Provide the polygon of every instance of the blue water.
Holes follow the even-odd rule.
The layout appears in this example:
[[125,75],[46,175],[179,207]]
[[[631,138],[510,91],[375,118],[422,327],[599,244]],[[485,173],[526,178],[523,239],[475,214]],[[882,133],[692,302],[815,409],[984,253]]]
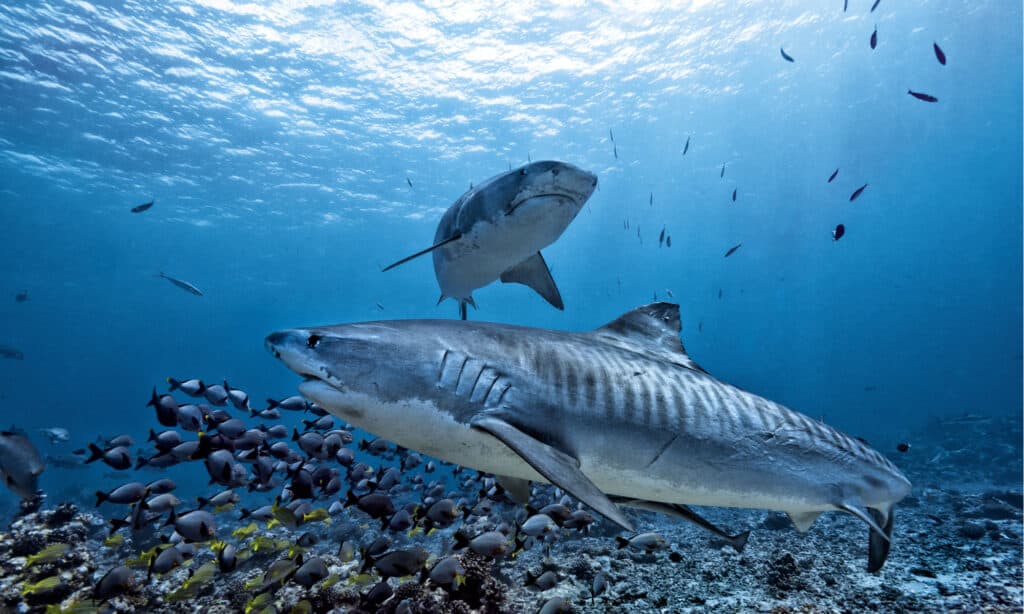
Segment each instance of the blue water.
[[[62,425],[73,432],[63,454],[101,434],[144,433],[155,421],[144,404],[166,376],[227,379],[259,400],[293,394],[298,379],[263,351],[263,335],[284,327],[388,318],[457,317],[453,302],[440,305],[429,258],[381,274],[380,267],[429,244],[441,212],[471,185],[530,159],[563,159],[598,174],[601,188],[559,241],[544,251],[567,307],[559,313],[524,286],[495,284],[478,291],[472,318],[572,330],[589,330],[655,297],[681,303],[685,347],[711,374],[890,448],[932,416],[1021,413],[1022,14],[1019,2],[882,1],[875,13],[858,0],[843,14],[840,2],[738,3],[707,1],[647,8],[561,7],[548,2],[483,10],[408,4],[332,6],[310,1],[254,4],[211,0],[195,3],[6,2],[0,12],[0,343],[23,350],[24,361],[0,360],[1,420],[29,430]],[[52,470],[43,475],[46,489],[79,486],[81,473]],[[160,271],[188,280],[206,293],[193,297],[154,276]],[[936,105],[913,99],[907,88],[938,96]],[[136,216],[128,209],[153,198],[156,206]],[[665,225],[673,247],[658,247],[657,234]],[[946,51],[948,66],[935,61],[933,40]],[[848,233],[837,243],[829,233],[840,222]],[[855,203],[848,196],[865,182],[869,186]],[[724,250],[742,241],[744,247],[726,260]],[[879,48],[867,45],[877,23]]]

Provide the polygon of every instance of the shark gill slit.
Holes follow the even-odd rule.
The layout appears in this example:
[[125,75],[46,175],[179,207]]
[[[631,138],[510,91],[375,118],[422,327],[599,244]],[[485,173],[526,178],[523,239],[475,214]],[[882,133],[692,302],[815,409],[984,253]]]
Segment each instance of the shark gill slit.
[[465,367],[469,360],[469,357],[464,357],[459,369],[456,379],[453,386],[453,393],[457,394],[459,384]]
[[443,376],[446,364],[446,361],[450,350],[446,349],[443,352],[442,358],[439,369],[437,379],[437,385],[440,387],[442,384]]
[[468,393],[467,398],[471,400],[482,376],[488,367],[487,363],[483,363],[476,376],[470,389]]

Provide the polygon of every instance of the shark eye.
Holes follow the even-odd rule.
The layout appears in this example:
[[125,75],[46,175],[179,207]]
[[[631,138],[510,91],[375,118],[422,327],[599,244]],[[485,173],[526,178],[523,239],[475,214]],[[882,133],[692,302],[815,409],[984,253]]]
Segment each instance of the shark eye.
[[552,168],[551,171],[552,175],[556,176],[559,174],[560,170],[557,168]]
[[527,174],[525,169],[520,169],[520,173],[518,173],[522,176],[524,176]]
[[309,348],[316,348],[320,341],[321,336],[315,334],[311,334],[307,340],[307,344]]

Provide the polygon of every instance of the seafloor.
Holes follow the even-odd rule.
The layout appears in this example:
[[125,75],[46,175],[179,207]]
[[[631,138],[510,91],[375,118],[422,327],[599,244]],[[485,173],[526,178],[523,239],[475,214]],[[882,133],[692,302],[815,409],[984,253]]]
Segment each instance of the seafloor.
[[[365,542],[376,531],[363,520],[342,515],[321,530],[323,539],[305,555],[319,554],[341,581],[325,589],[318,584],[307,590],[289,582],[255,607],[246,584],[285,553],[258,554],[230,574],[218,574],[187,593],[175,592],[211,553],[202,547],[192,564],[147,581],[145,569],[137,571],[138,586],[103,605],[103,609],[127,612],[353,611],[408,612],[537,612],[554,597],[562,596],[567,604],[557,612],[1022,612],[1022,562],[1021,419],[967,418],[930,424],[919,436],[911,451],[896,458],[916,487],[898,509],[894,542],[889,559],[879,574],[865,571],[868,529],[851,515],[823,514],[807,534],[798,534],[783,515],[762,512],[701,509],[710,520],[733,531],[753,529],[745,550],[740,554],[693,525],[645,513],[636,514],[639,531],[659,531],[670,545],[649,555],[617,547],[607,522],[585,537],[567,533],[547,549],[539,545],[517,555],[494,561],[463,554],[467,581],[454,592],[423,586],[418,578],[391,579],[396,595],[372,607],[365,597],[373,583],[349,581],[360,561],[342,562],[337,555],[342,537],[361,533]],[[54,503],[15,521],[0,537],[0,606],[7,611],[56,611],[56,607],[86,606],[92,588],[105,571],[137,554],[132,542],[118,548],[101,547],[107,529],[103,518]],[[72,545],[70,552],[57,561],[26,566],[26,556],[55,541]],[[399,538],[399,543],[422,545],[435,555],[452,544],[443,531],[427,537]],[[559,582],[544,592],[527,585],[526,577],[544,570],[555,571]],[[57,574],[63,581],[54,591],[24,595],[26,585]],[[607,591],[592,599],[592,580],[599,571],[607,578]],[[494,527],[499,518],[475,520],[477,531]],[[277,528],[261,534],[295,539],[286,529]],[[236,528],[225,520],[221,532]]]

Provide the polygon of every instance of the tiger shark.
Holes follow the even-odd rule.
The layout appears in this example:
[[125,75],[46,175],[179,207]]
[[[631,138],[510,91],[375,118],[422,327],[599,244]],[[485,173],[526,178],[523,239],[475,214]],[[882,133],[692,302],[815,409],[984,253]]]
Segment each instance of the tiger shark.
[[864,443],[804,415],[714,378],[691,359],[682,345],[678,304],[656,303],[634,309],[593,332],[565,332],[494,323],[447,320],[379,321],[287,330],[268,335],[266,349],[303,378],[299,391],[336,416],[409,449],[499,476],[503,483],[519,489],[530,481],[553,483],[628,531],[634,526],[616,503],[668,513],[702,523],[687,505],[718,506],[775,510],[787,513],[799,531],[806,531],[822,512],[839,510],[852,514],[869,526],[868,571],[880,570],[888,554],[893,530],[894,506],[910,492],[911,483],[890,461]]
[[471,293],[499,278],[503,283],[519,283],[532,288],[559,311],[564,308],[562,298],[540,251],[558,239],[582,208],[597,186],[597,177],[568,163],[556,161],[537,161],[493,177],[464,193],[442,216],[436,231],[433,245],[386,267],[386,271],[427,253],[432,253],[435,274],[442,293],[438,304],[450,297],[459,303],[461,318],[465,321],[467,304],[477,307]]

